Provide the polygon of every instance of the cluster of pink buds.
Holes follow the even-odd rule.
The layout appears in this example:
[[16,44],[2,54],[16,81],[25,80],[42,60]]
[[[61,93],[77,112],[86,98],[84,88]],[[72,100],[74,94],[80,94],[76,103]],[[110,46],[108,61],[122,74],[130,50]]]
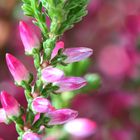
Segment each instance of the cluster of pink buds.
[[[42,139],[40,135],[38,135],[39,131],[47,125],[49,126],[54,125],[60,125],[71,121],[77,117],[78,113],[77,111],[67,108],[57,109],[51,104],[51,99],[44,95],[43,90],[46,94],[50,94],[64,92],[68,91],[77,90],[85,86],[87,82],[84,78],[78,77],[71,77],[65,76],[64,72],[56,67],[57,66],[52,64],[53,61],[62,56],[64,56],[64,59],[62,59],[62,63],[68,64],[69,63],[77,62],[84,59],[88,58],[93,52],[91,49],[82,47],[78,48],[72,48],[64,49],[64,43],[61,41],[56,44],[56,47],[52,51],[51,58],[47,61],[47,65],[41,67],[45,60],[38,59],[37,61],[36,62],[40,68],[39,71],[38,81],[32,81],[31,76],[29,72],[22,62],[12,55],[10,54],[6,54],[6,59],[7,65],[13,77],[15,82],[18,86],[22,86],[25,90],[25,93],[28,104],[27,110],[22,111],[20,104],[16,100],[16,99],[6,92],[2,91],[0,95],[1,103],[3,108],[0,109],[0,122],[8,123],[10,120],[15,122],[20,119],[22,123],[18,126],[20,137],[23,140],[40,140]],[[40,42],[37,36],[30,29],[26,23],[20,22],[19,28],[21,37],[26,53],[30,55],[34,55],[34,50],[39,50],[35,52],[40,54]],[[28,117],[29,115],[33,115],[33,121],[29,126],[29,122]],[[38,87],[37,82],[42,83],[40,90]],[[42,123],[38,127],[37,123],[42,121]],[[50,89],[44,88],[48,86]],[[25,116],[26,119],[21,118]],[[39,56],[41,57],[42,52]],[[42,114],[44,116],[41,118]],[[40,63],[38,60],[41,60]],[[25,121],[28,120],[28,122]]]
[[55,92],[63,92],[67,91],[76,90],[81,88],[85,86],[86,84],[86,83],[85,79],[84,79],[80,77],[68,77],[64,76],[64,75],[63,71],[60,70],[56,68],[51,67],[47,67],[43,69],[42,72],[42,80],[46,83],[52,83],[53,81],[53,84],[58,86],[60,88]]
[[78,114],[77,111],[75,111],[71,109],[56,109],[53,107],[48,99],[42,97],[38,97],[34,99],[32,103],[32,108],[34,112],[39,113],[45,113],[46,117],[50,118],[50,120],[48,124],[49,125],[54,125],[63,124],[69,121],[70,120],[72,120],[77,117]]
[[[85,86],[86,84],[86,80],[80,77],[67,77],[65,76],[63,71],[59,69],[55,68],[51,66],[48,67],[44,68],[42,71],[42,80],[46,83],[53,83],[53,84],[58,86],[60,88],[55,92],[62,92],[76,90],[81,88]],[[57,55],[60,49],[62,49],[62,54],[66,56],[66,60],[65,58],[64,63],[71,63],[80,61],[87,58],[92,55],[93,51],[92,49],[82,47],[76,48],[70,48],[64,49],[64,42],[61,41],[57,43],[55,48],[54,49],[52,53],[51,59],[55,58]]]

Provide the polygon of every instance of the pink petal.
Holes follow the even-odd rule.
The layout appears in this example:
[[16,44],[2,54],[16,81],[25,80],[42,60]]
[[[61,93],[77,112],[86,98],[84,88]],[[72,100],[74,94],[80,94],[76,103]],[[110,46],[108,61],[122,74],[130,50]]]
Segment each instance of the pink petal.
[[65,63],[71,63],[80,61],[85,59],[91,56],[93,52],[93,50],[89,48],[81,47],[77,48],[68,48],[64,50],[64,55],[68,56],[67,57],[67,60],[66,58]]
[[84,118],[78,118],[76,119],[71,121],[67,123],[66,123],[64,127],[67,132],[77,137],[81,137],[82,138],[88,137],[95,133],[96,129],[96,127],[97,127],[95,122],[91,120]]
[[55,82],[59,80],[64,76],[64,72],[56,68],[54,68],[50,66],[51,67],[47,67],[42,70],[42,80],[48,83],[50,83]]
[[76,118],[78,114],[78,112],[70,109],[58,109],[60,110],[56,110],[48,113],[47,116],[48,117],[50,118],[50,122],[47,124],[52,125],[56,125],[63,124],[67,122]]
[[34,99],[32,105],[32,107],[35,112],[42,113],[46,113],[50,111],[51,111],[51,107],[52,109],[50,101],[47,99],[42,97],[38,97]]
[[65,78],[58,80],[60,81],[55,82],[56,85],[60,87],[59,88],[57,91],[58,92],[62,92],[75,90],[79,89],[83,87],[87,84],[86,80],[80,77],[63,77]]
[[25,134],[23,136],[23,140],[41,140],[41,138],[38,134],[31,132],[25,132]]
[[51,58],[52,59],[57,55],[59,50],[62,49],[64,49],[64,42],[63,41],[59,41],[58,43],[57,41],[55,48],[54,48],[52,53]]
[[21,39],[23,43],[25,49],[25,53],[26,52],[30,54],[32,53],[32,49],[35,48],[39,48],[40,46],[39,38],[38,38],[36,34],[32,31],[31,30],[25,22],[21,21],[19,25],[19,28]]

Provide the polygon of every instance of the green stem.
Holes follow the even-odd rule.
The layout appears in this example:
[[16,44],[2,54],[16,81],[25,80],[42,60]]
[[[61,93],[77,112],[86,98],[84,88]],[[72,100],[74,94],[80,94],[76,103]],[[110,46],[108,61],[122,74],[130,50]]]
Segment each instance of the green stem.
[[16,118],[15,122],[16,126],[16,130],[20,137],[21,135],[22,137],[22,135],[24,132],[23,128],[24,124],[23,120],[21,119],[23,118],[18,117],[20,118]]
[[48,60],[49,61],[51,57],[52,52],[55,46],[57,39],[57,37],[56,36],[52,36],[44,42],[43,43],[44,55],[43,59],[45,60],[43,61]]
[[32,128],[34,131],[38,131],[38,129],[39,129],[42,124],[43,126],[44,120],[44,114],[41,114],[40,117],[40,119],[35,122],[32,127]]

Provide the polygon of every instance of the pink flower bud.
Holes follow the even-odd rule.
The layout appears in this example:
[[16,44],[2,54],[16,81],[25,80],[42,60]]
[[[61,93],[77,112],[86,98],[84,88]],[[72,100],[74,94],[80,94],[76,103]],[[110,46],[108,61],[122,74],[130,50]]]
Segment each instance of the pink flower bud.
[[84,118],[78,118],[76,119],[71,121],[67,123],[66,123],[64,127],[66,131],[74,136],[83,138],[88,137],[95,133],[96,129],[96,123],[91,120]]
[[49,116],[50,120],[48,124],[49,125],[58,125],[63,124],[67,122],[76,118],[78,114],[78,112],[70,109],[58,109],[60,110],[56,110],[48,113],[47,116],[48,118]]
[[2,108],[0,108],[0,123],[5,122],[3,123],[7,123],[7,119],[9,118],[7,118],[5,110]]
[[86,80],[80,77],[65,77],[54,83],[55,84],[60,88],[56,91],[58,92],[62,92],[75,90],[79,89],[83,87],[87,84]]
[[93,51],[92,49],[84,47],[73,48],[69,48],[65,49],[64,48],[64,42],[61,41],[57,43],[55,48],[54,49],[52,53],[51,59],[52,59],[57,55],[59,50],[62,49],[64,49],[63,53],[63,54],[67,56],[66,60],[63,62],[67,63],[71,63],[80,61],[85,59],[92,55]]
[[6,59],[7,65],[9,69],[9,70],[11,73],[15,81],[19,84],[20,84],[22,80],[27,81],[28,81],[30,76],[29,77],[29,73],[25,66],[20,62],[17,58],[10,54],[6,54]]
[[52,59],[57,55],[59,50],[62,49],[64,49],[64,42],[62,41],[60,41],[56,43],[56,47],[54,48],[52,53],[51,58]]
[[2,91],[0,95],[1,102],[2,106],[5,111],[7,116],[10,117],[14,116],[18,117],[20,114],[20,106],[16,99],[6,92],[4,91]]
[[31,132],[25,132],[23,136],[22,140],[41,140],[41,138],[38,134]]
[[64,76],[64,72],[56,68],[54,68],[50,66],[51,67],[47,67],[42,70],[42,80],[48,83],[50,83],[55,82],[59,80]]
[[39,48],[40,46],[40,42],[37,36],[28,26],[25,22],[21,21],[19,25],[19,28],[21,39],[23,43],[25,50],[26,53],[28,54],[32,54],[32,50],[35,48]]
[[46,113],[52,110],[51,109],[52,107],[50,106],[52,106],[49,100],[42,97],[38,97],[34,99],[32,103],[32,107],[35,112],[42,113]]
[[85,59],[92,55],[93,51],[92,49],[83,47],[78,47],[80,48],[68,48],[64,50],[63,54],[67,56],[66,60],[63,62],[67,63],[71,63],[80,61]]

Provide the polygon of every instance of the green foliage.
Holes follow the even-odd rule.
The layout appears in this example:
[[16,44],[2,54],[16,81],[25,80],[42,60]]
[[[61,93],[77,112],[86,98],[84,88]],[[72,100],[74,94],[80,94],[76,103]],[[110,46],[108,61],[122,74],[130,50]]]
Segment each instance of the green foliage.
[[82,20],[82,16],[83,18],[87,13],[86,7],[88,2],[87,0],[69,0],[65,2],[64,7],[63,7],[66,14],[67,14],[66,19],[64,19],[58,31],[59,34],[62,34],[64,31],[69,29],[73,27],[74,23],[76,23]]
[[76,23],[82,20],[82,17],[86,15],[87,13],[86,7],[88,2],[88,0],[64,0],[66,1],[58,0],[42,0],[42,3],[46,11],[52,22],[52,23],[50,28],[51,32],[55,33],[55,35],[60,35],[64,33],[67,30],[73,27],[74,23]]
[[33,13],[33,9],[32,9],[30,0],[21,0],[23,1],[23,5],[22,8],[24,12],[25,15],[33,17],[34,16]]
[[[67,30],[73,27],[74,24],[82,20],[82,16],[83,18],[87,13],[86,7],[88,2],[88,0],[49,0],[41,0],[40,2],[37,0],[23,0],[23,4],[24,3],[22,7],[23,10],[25,15],[30,16],[36,19],[35,24],[41,28],[42,32],[47,33],[45,28],[45,24],[41,24],[46,22],[46,16],[48,16],[49,17],[51,21],[51,25],[50,30],[54,35],[61,35]],[[44,8],[44,13],[42,9],[43,8]],[[41,6],[43,5],[43,7]]]

